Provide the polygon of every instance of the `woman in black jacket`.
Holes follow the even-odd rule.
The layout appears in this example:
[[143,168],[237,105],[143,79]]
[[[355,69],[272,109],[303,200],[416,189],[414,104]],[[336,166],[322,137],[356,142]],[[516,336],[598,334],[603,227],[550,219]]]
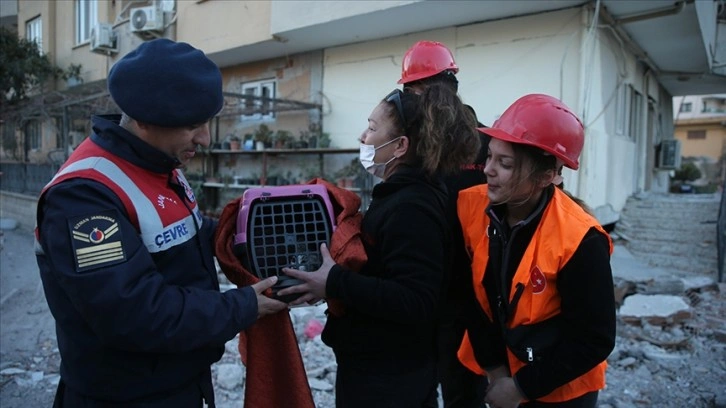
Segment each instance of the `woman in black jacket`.
[[436,407],[436,318],[445,273],[450,261],[449,229],[446,217],[447,190],[439,176],[458,169],[473,158],[479,150],[479,139],[475,132],[475,118],[462,104],[455,92],[445,86],[432,86],[420,95],[395,90],[377,105],[368,119],[368,126],[361,136],[360,162],[372,174],[384,180],[373,188],[371,203],[361,224],[362,238],[368,261],[357,274],[334,263],[325,247],[320,248],[325,261],[319,270],[312,272],[283,269],[285,273],[306,282],[279,294],[304,293],[293,304],[316,301],[323,298],[337,299],[346,306],[344,316],[329,316],[321,339],[334,350],[338,366],[336,385],[336,403],[338,407]]

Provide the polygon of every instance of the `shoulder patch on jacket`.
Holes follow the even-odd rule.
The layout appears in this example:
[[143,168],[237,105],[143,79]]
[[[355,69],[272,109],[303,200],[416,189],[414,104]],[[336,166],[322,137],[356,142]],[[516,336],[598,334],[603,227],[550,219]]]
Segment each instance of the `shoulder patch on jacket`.
[[76,264],[76,270],[80,272],[120,263],[127,259],[122,244],[122,235],[116,218],[118,214],[114,209],[90,215],[69,218],[68,222],[71,233],[71,241]]

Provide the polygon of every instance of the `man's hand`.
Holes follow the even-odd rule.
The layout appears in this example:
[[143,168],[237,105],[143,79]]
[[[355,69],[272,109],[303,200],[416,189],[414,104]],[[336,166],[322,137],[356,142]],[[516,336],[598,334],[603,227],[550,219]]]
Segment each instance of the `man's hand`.
[[286,303],[268,297],[263,294],[263,292],[272,287],[277,282],[278,278],[274,276],[251,285],[257,296],[258,314],[257,319],[267,315],[276,313],[288,307]]

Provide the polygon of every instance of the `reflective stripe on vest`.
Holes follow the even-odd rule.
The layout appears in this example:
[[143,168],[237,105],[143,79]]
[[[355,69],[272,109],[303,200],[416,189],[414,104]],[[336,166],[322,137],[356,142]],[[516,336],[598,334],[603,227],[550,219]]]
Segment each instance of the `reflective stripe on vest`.
[[[144,245],[151,254],[164,251],[193,239],[197,233],[196,219],[201,229],[203,219],[191,189],[180,170],[176,169],[173,174],[188,194],[191,214],[180,198],[167,185],[161,186],[164,190],[156,190],[159,186],[147,177],[143,177],[143,170],[108,153],[99,147],[88,138],[74,151],[68,161],[44,188],[42,194],[55,184],[71,178],[86,178],[101,182],[113,191],[123,203],[131,221],[137,229]],[[144,188],[158,195],[157,202],[152,201],[144,192]],[[138,171],[137,183],[133,178],[134,169]],[[165,225],[161,212],[163,210],[167,221]],[[160,193],[166,193],[172,197],[167,197]]]
[[[609,236],[596,220],[558,189],[545,209],[541,220],[524,254],[514,275],[509,296],[511,301],[518,282],[526,287],[507,325],[508,329],[545,321],[560,313],[560,298],[556,284],[557,275],[570,259],[589,230],[594,227],[609,238],[611,253],[613,248]],[[492,313],[486,293],[482,284],[488,261],[488,227],[490,222],[485,210],[489,204],[486,184],[461,191],[457,202],[459,218],[463,227],[465,246],[474,254],[472,262],[472,277],[475,294],[485,313],[492,320]],[[560,402],[569,400],[604,387],[607,362],[603,361],[590,371],[537,400],[544,402]],[[482,373],[483,369],[477,364],[467,335],[464,339],[458,353],[459,360],[472,371]],[[514,374],[525,365],[508,348],[507,353],[510,372]]]

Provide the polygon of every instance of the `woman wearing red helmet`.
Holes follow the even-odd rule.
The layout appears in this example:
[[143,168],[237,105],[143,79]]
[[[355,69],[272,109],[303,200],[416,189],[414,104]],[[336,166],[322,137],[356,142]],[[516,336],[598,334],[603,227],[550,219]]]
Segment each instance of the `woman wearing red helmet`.
[[[487,386],[486,376],[473,372],[462,365],[457,358],[457,352],[465,330],[465,325],[462,319],[462,310],[465,306],[462,300],[466,298],[468,284],[471,274],[469,259],[464,250],[461,227],[456,212],[456,202],[459,191],[477,185],[486,183],[484,168],[489,137],[479,132],[481,148],[475,159],[444,179],[449,195],[447,206],[447,216],[452,232],[452,245],[455,250],[443,288],[444,299],[438,313],[438,335],[437,339],[438,363],[438,373],[444,408],[478,408]],[[455,75],[459,70],[452,53],[444,44],[434,41],[418,41],[408,49],[403,58],[401,76],[398,83],[403,85],[405,92],[421,93],[433,84],[440,84],[449,88],[454,92],[458,92],[458,81]],[[468,105],[462,105],[475,115],[475,110]],[[480,122],[477,127],[484,127]]]
[[489,184],[461,191],[458,201],[458,212],[464,232],[465,245],[472,256],[473,284],[472,306],[468,318],[467,332],[459,352],[461,362],[475,371],[486,371],[490,382],[485,401],[495,408],[524,407],[595,407],[599,390],[605,386],[606,359],[615,344],[615,308],[610,260],[612,241],[596,219],[555,186],[561,183],[562,165],[576,170],[584,141],[584,126],[572,111],[560,101],[547,95],[531,94],[521,98],[509,107],[491,128],[479,128],[480,132],[491,136],[485,170]]

